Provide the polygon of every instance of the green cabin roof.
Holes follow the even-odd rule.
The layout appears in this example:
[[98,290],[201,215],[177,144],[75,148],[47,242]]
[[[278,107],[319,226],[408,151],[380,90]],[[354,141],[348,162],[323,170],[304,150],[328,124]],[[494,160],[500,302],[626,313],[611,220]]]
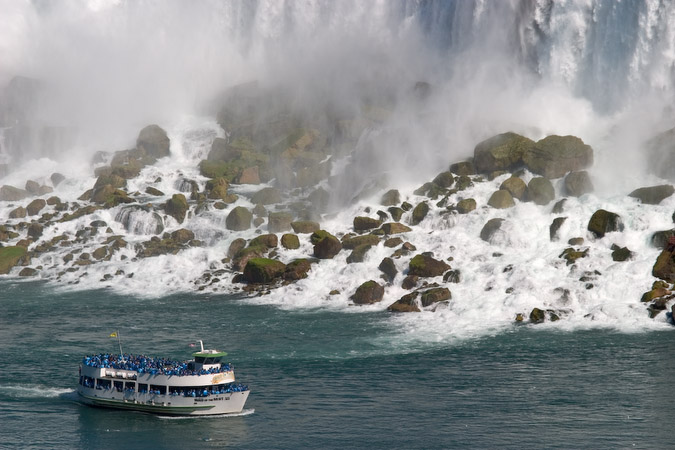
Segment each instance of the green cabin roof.
[[220,357],[226,356],[228,354],[225,352],[209,353],[203,352],[197,352],[192,354],[192,356],[196,358],[197,357],[211,358]]

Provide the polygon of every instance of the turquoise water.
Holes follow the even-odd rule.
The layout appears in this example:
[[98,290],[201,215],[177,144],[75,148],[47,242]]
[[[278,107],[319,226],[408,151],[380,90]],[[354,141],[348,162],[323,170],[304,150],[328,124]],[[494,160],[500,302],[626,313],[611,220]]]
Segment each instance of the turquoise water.
[[[418,344],[404,337],[386,312],[354,313],[315,311],[285,311],[270,307],[253,305],[232,297],[180,295],[153,300],[120,297],[105,291],[56,293],[48,284],[0,282],[0,448],[259,448],[670,448],[671,383],[675,345],[671,331],[624,334],[606,330],[565,332],[518,326],[496,335],[450,343]],[[252,387],[245,416],[208,418],[164,418],[143,414],[91,408],[77,404],[73,393],[81,355],[102,351],[115,351],[117,341],[107,335],[119,327],[125,351],[186,359],[191,349],[186,344],[201,337],[208,344],[228,350],[239,379]]]

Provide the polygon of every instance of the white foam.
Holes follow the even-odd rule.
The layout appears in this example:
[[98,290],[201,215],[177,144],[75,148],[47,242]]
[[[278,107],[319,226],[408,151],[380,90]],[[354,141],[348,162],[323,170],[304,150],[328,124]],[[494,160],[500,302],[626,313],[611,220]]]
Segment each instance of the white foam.
[[75,392],[73,389],[57,388],[40,385],[0,385],[0,395],[16,398],[53,398],[69,394]]

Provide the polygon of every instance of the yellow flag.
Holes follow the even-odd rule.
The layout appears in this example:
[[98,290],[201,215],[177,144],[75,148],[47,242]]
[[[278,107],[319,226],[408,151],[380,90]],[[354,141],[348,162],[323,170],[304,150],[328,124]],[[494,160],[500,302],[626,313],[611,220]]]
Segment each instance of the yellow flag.
[[117,332],[112,332],[114,333],[111,333],[109,337],[117,337]]

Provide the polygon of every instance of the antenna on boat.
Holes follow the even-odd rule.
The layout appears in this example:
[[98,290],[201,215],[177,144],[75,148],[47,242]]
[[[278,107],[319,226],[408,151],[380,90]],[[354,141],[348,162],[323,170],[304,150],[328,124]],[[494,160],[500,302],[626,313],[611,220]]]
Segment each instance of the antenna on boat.
[[202,354],[204,351],[203,341],[201,340],[199,340],[200,345],[201,349]]

